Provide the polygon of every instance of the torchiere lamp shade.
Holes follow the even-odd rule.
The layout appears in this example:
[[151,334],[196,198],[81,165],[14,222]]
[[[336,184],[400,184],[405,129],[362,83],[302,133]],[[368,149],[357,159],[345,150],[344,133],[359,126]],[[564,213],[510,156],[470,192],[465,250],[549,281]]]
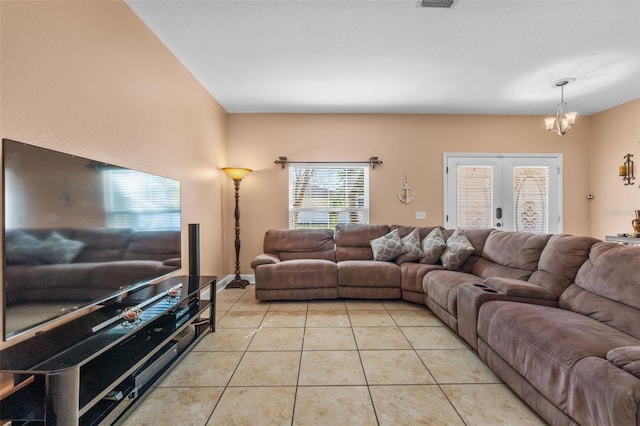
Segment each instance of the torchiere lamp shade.
[[222,170],[224,170],[228,175],[231,178],[235,181],[241,181],[245,176],[251,172],[252,172],[252,169],[246,168],[227,167],[223,167]]

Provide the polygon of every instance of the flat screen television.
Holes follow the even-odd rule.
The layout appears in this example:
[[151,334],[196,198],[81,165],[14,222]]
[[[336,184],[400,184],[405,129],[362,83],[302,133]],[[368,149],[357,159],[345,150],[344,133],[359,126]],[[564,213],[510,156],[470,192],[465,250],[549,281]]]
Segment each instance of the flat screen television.
[[180,181],[3,138],[3,241],[4,253],[3,286],[3,338],[7,340],[81,310],[98,309],[99,305],[139,288],[181,267],[181,236]]

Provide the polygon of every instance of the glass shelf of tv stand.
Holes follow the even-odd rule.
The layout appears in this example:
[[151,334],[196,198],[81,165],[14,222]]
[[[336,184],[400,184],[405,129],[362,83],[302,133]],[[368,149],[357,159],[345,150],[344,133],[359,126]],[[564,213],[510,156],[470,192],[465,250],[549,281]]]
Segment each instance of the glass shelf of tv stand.
[[[61,377],[80,384],[75,394],[78,400],[72,403],[77,416],[100,417],[112,402],[103,399],[111,389],[119,389],[129,393],[132,374],[157,354],[161,353],[174,338],[191,323],[198,323],[196,337],[206,334],[207,327],[214,328],[215,312],[211,311],[209,321],[197,321],[206,309],[213,309],[215,301],[214,277],[172,277],[162,282],[146,287],[117,303],[109,304],[97,311],[73,321],[79,324],[61,326],[69,339],[66,348],[43,360],[28,355],[35,352],[33,347],[47,348],[39,344],[46,342],[41,335],[34,337],[25,352],[27,360],[20,356],[20,350],[9,353],[0,362],[4,373],[13,373],[15,383],[27,378],[32,382],[3,400],[0,408],[2,419],[22,421],[44,421],[46,409],[43,395],[48,394],[45,383],[56,377]],[[144,305],[147,300],[154,300],[142,308],[139,323],[134,327],[124,327],[120,320],[112,322],[86,337],[87,324],[105,324],[105,318],[115,315],[118,319],[124,307]],[[171,299],[165,296],[166,290],[182,283],[181,296]],[[199,301],[199,293],[208,288],[212,296],[212,301]],[[80,424],[87,423],[80,418]],[[22,342],[16,346],[26,345]]]

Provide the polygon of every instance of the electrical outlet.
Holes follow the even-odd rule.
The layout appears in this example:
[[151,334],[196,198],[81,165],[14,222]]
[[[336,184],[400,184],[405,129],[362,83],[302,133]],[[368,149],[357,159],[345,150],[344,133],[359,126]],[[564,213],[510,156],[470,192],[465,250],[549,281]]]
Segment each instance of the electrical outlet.
[[426,218],[426,212],[422,211],[417,211],[415,217],[418,220],[425,220]]

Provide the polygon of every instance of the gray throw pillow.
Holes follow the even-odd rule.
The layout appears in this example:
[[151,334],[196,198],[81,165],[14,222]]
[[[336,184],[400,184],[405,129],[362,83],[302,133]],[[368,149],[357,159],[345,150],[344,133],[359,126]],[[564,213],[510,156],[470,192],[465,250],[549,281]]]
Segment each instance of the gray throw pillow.
[[394,229],[386,235],[370,241],[370,244],[373,252],[374,260],[379,261],[391,261],[404,253],[404,249],[402,243],[398,230]]
[[40,244],[40,256],[46,261],[53,264],[70,263],[79,253],[85,245],[83,242],[72,240],[68,240],[56,232],[52,232],[50,236]]
[[17,264],[38,265],[44,263],[40,256],[40,252],[39,248],[41,241],[31,235],[21,231],[15,231],[10,239],[7,243],[6,256],[6,260],[7,264]]
[[422,254],[420,261],[420,263],[427,264],[433,264],[437,263],[445,249],[446,245],[442,231],[439,227],[436,227],[424,238],[421,244]]
[[464,234],[462,229],[458,228],[446,242],[446,248],[441,256],[441,260],[444,267],[449,270],[455,270],[459,269],[475,250],[473,246]]
[[401,239],[403,247],[405,252],[394,261],[398,264],[406,262],[412,262],[418,260],[422,255],[421,243],[420,241],[419,230],[416,228],[410,233]]

